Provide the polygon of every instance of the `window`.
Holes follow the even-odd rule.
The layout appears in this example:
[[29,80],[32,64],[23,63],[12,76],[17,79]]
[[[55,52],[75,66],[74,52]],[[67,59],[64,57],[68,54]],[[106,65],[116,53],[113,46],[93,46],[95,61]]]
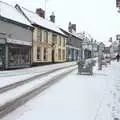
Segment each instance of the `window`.
[[61,60],[61,49],[58,49],[58,60]]
[[40,30],[40,41],[42,41],[42,30]]
[[37,39],[38,41],[42,41],[42,29],[38,29],[37,32]]
[[37,49],[37,59],[40,60],[41,58],[41,51],[39,47]]
[[3,47],[0,46],[0,66],[3,65]]
[[46,48],[44,48],[44,61],[47,61],[47,57],[48,49]]
[[17,66],[21,65],[30,64],[30,48],[25,46],[20,47],[22,46],[9,45],[11,46],[8,46],[8,51],[9,49],[8,54],[8,65],[11,66]]
[[61,36],[59,36],[59,41],[58,45],[61,46]]
[[62,50],[63,60],[65,59],[65,50]]
[[44,40],[47,44],[48,42],[48,32],[46,31],[44,31]]
[[65,48],[65,42],[66,44],[65,40],[67,39],[63,38],[63,45]]
[[52,37],[52,42],[55,44],[57,44],[57,35],[53,34]]

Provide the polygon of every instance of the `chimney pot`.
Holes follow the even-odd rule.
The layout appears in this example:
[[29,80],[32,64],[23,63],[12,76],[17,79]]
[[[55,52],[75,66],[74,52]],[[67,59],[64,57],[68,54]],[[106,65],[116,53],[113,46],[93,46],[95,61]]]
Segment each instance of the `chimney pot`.
[[55,15],[53,11],[52,14],[50,16],[50,21],[54,23],[55,23]]
[[40,17],[45,18],[45,11],[43,9],[39,8],[38,9],[37,7],[36,12]]

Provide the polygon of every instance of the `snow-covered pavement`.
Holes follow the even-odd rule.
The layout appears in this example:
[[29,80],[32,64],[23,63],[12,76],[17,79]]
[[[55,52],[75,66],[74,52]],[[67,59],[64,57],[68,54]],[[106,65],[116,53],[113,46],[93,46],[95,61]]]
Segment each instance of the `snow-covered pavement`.
[[[113,120],[112,115],[113,117],[118,116],[118,111],[116,110],[118,107],[116,102],[118,101],[119,97],[118,91],[120,80],[120,76],[119,72],[120,68],[120,63],[112,62],[113,63],[106,68],[105,68],[101,71],[94,70],[94,75],[92,76],[87,76],[79,75],[77,74],[77,70],[73,72],[63,79],[58,83],[49,88],[42,93],[19,108],[2,119],[3,120],[55,120]],[[116,88],[117,85],[117,90]]]
[[25,80],[36,75],[42,74],[53,70],[56,69],[60,68],[65,67],[71,66],[76,64],[76,62],[68,62],[64,63],[54,64],[42,66],[30,68],[21,69],[17,70],[4,71],[0,71],[0,88],[10,84],[14,84],[13,83]]

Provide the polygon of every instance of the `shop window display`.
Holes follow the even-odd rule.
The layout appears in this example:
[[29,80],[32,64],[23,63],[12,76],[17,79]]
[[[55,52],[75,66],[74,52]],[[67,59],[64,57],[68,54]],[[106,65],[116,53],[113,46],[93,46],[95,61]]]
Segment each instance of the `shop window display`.
[[8,54],[8,65],[11,66],[18,66],[28,64],[30,64],[30,48],[23,46],[9,46],[8,51],[9,51]]
[[3,66],[4,62],[4,47],[2,46],[0,46],[0,66]]

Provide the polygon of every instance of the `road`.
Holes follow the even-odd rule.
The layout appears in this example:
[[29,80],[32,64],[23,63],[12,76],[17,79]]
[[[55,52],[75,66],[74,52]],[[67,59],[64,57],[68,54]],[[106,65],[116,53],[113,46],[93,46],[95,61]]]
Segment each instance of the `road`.
[[112,64],[102,70],[103,71],[94,70],[94,75],[92,76],[88,76],[78,75],[76,70],[60,81],[37,96],[13,112],[9,114],[0,120],[34,120],[32,119],[38,120],[42,119],[43,120],[74,120],[72,119],[79,120],[109,120],[113,120],[113,117],[118,117],[117,113],[118,113],[117,109],[116,102],[119,97],[117,90],[119,89],[118,82],[120,83],[120,73],[119,75],[120,64],[115,62],[112,62]]

